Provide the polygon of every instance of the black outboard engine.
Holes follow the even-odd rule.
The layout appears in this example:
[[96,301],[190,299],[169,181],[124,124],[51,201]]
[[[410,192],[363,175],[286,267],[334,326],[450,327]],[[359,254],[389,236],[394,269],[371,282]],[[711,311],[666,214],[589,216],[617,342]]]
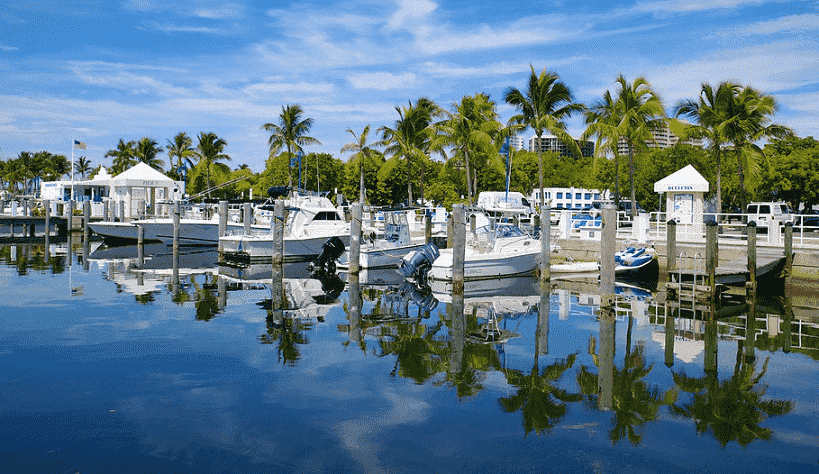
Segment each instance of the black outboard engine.
[[335,236],[327,240],[322,246],[322,250],[318,257],[311,263],[311,271],[316,272],[320,270],[325,270],[330,273],[335,273],[336,267],[335,261],[341,256],[345,249],[345,245],[339,237]]
[[440,254],[438,248],[435,244],[429,243],[421,247],[417,250],[409,252],[402,260],[399,264],[399,270],[405,278],[414,277],[418,280],[423,280],[431,267],[433,262]]
[[427,311],[431,311],[437,307],[438,301],[432,294],[431,289],[427,286],[418,287],[410,281],[404,280],[399,287],[399,292],[417,304],[419,308]]

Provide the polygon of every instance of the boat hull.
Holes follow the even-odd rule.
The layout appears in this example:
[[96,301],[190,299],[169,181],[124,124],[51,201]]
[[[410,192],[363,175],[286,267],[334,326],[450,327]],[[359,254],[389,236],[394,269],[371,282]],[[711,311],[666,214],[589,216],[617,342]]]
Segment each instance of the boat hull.
[[[123,244],[134,243],[138,241],[138,227],[132,223],[120,222],[112,222],[105,221],[101,222],[95,222],[89,223],[89,228],[98,235],[107,243],[121,243]],[[144,242],[155,241],[159,239],[154,239],[144,235]]]
[[[219,242],[219,222],[193,219],[180,219],[179,236],[179,246],[216,246]],[[145,233],[145,237],[161,241],[167,245],[173,245],[174,232],[172,219],[149,219],[151,220],[133,221],[133,225],[142,225]],[[227,222],[227,232],[236,231],[244,228],[242,224]]]
[[[222,245],[222,252],[225,260],[236,260],[253,262],[264,261],[270,261],[273,255],[273,234],[257,235],[243,235],[228,235],[219,240]],[[335,235],[324,235],[315,237],[293,238],[284,238],[284,250],[283,261],[290,262],[312,260],[320,254],[324,243]],[[349,245],[350,239],[349,234],[345,235],[336,235],[341,239],[345,246]]]
[[[426,244],[422,240],[418,242],[406,245],[396,246],[368,246],[360,248],[359,261],[360,268],[376,269],[393,268],[397,268],[403,258],[410,252],[418,249]],[[339,268],[349,268],[349,251],[343,254],[338,263]]]
[[[468,281],[534,274],[538,266],[539,249],[533,248],[527,251],[498,253],[473,253],[465,255],[464,264],[464,281]],[[433,263],[427,275],[430,280],[452,281],[453,259],[452,249],[443,249],[438,257]]]

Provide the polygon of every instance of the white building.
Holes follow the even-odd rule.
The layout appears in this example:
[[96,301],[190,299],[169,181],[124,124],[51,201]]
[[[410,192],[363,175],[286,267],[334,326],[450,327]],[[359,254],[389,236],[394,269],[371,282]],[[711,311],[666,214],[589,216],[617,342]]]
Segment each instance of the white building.
[[[569,148],[562,140],[553,135],[545,135],[541,137],[540,146],[542,152],[553,151],[565,156],[571,155]],[[594,153],[594,142],[592,141],[575,139],[584,157],[591,157]],[[528,152],[538,152],[538,137],[534,134],[529,140]]]
[[[590,208],[594,201],[610,199],[610,194],[608,190],[602,191],[594,189],[590,189],[570,187],[561,188],[557,187],[543,189],[544,197],[544,202],[550,206],[552,210],[563,209],[580,210]],[[530,202],[539,206],[541,193],[541,189],[534,189],[530,198]]]
[[[646,143],[649,148],[662,149],[673,147],[675,145],[679,142],[679,137],[672,132],[666,124],[663,128],[652,131],[653,140],[650,140]],[[628,151],[627,142],[623,139],[618,140],[618,154],[621,156],[628,156]],[[691,138],[681,142],[692,146],[703,147],[703,140],[698,138]]]
[[119,202],[123,202],[125,215],[129,217],[135,217],[142,211],[141,207],[145,205],[151,206],[160,201],[170,201],[183,198],[185,190],[185,181],[174,181],[145,163],[141,162],[116,176],[112,177],[104,167],[92,180],[74,181],[54,181],[41,183],[41,198],[56,201],[69,201],[72,197],[72,189],[74,201],[89,201],[100,205],[92,207],[92,215],[101,215],[102,202],[107,201],[114,203],[116,209]]

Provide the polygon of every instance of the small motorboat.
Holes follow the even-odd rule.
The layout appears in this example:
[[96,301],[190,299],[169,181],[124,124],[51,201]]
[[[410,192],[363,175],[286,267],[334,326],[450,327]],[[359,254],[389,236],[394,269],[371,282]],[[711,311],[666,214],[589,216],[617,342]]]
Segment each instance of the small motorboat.
[[641,275],[657,275],[659,268],[656,253],[653,248],[647,247],[630,247],[615,253],[615,259],[616,265],[615,270],[615,274],[619,276],[622,275],[634,276]]

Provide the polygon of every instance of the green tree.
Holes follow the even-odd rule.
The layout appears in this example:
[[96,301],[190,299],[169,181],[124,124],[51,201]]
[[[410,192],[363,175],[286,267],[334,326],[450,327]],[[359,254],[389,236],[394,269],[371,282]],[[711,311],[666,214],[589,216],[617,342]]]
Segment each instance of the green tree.
[[74,166],[75,172],[79,173],[84,180],[91,169],[91,165],[89,160],[87,160],[85,156],[80,156]]
[[760,170],[758,160],[763,156],[761,148],[756,144],[759,140],[776,137],[782,138],[793,134],[788,127],[770,122],[777,109],[777,105],[773,97],[746,85],[739,93],[734,95],[729,114],[733,119],[727,126],[727,137],[733,145],[741,195],[742,209],[746,203],[748,192],[747,188],[746,177],[756,180],[759,176]]
[[[279,118],[279,124],[269,123],[265,123],[262,128],[271,133],[268,141],[269,145],[269,156],[272,157],[277,154],[283,147],[287,149],[288,159],[293,157],[294,152],[303,152],[302,146],[311,145],[321,145],[321,142],[315,138],[307,136],[313,123],[313,118],[307,118],[301,120],[303,113],[302,108],[298,105],[289,105],[283,106]],[[292,168],[288,163],[288,186],[292,188]]]
[[[183,165],[188,169],[193,168],[196,155],[195,151],[192,146],[192,139],[188,136],[186,132],[180,132],[171,140],[167,140],[166,150],[168,154],[171,168],[178,176],[179,170]],[[176,157],[176,163],[172,162]]]
[[621,139],[625,141],[628,152],[629,162],[629,171],[631,207],[632,216],[637,216],[636,197],[636,190],[634,184],[634,176],[635,172],[634,159],[635,149],[646,149],[646,143],[653,140],[652,132],[665,126],[666,122],[665,111],[659,98],[645,78],[641,77],[636,78],[633,83],[629,83],[621,73],[616,80],[620,87],[617,96],[616,106],[619,112],[620,122],[617,126]]
[[231,157],[223,152],[227,142],[212,132],[201,132],[198,136],[198,144],[196,150],[196,155],[199,161],[205,163],[206,175],[207,176],[206,187],[207,195],[210,199],[212,186],[211,179],[211,169],[212,165],[220,168],[225,172],[229,174],[230,170],[228,166],[218,162],[225,160],[230,161]]
[[340,151],[342,153],[353,152],[359,163],[359,172],[360,176],[359,189],[359,203],[364,204],[365,202],[365,163],[369,162],[374,150],[371,145],[367,145],[367,140],[370,129],[369,123],[363,130],[361,134],[357,136],[353,130],[349,128],[347,130],[353,137],[354,141],[343,146]]
[[[578,156],[582,154],[575,140],[567,133],[565,121],[572,113],[582,111],[583,105],[575,103],[570,89],[561,81],[556,73],[544,70],[538,75],[530,64],[531,72],[525,94],[514,87],[507,88],[503,97],[505,102],[516,107],[521,113],[509,119],[509,124],[524,124],[532,128],[538,139],[538,144],[542,143],[543,131],[548,131],[562,141]],[[544,188],[543,176],[542,147],[538,145],[538,173],[540,190]],[[543,207],[545,203],[542,192],[540,206]]]
[[759,198],[763,200],[783,200],[791,204],[793,209],[810,208],[815,205],[819,204],[819,142],[811,137],[802,138],[792,137],[787,137],[782,139],[775,139],[765,145],[764,150],[765,155],[773,164],[773,170],[764,175],[761,189],[766,189],[767,193]]
[[406,182],[408,202],[411,206],[414,202],[412,184],[412,178],[413,160],[421,164],[420,182],[422,199],[426,163],[432,144],[431,140],[433,119],[442,113],[440,107],[427,97],[420,97],[414,106],[410,100],[408,107],[394,107],[400,116],[393,128],[383,126],[378,129],[382,139],[377,144],[385,147],[384,154],[391,160],[400,161],[403,157],[406,161]]
[[454,147],[455,153],[454,158],[458,159],[463,165],[466,173],[466,185],[467,203],[472,204],[473,196],[477,195],[477,174],[473,162],[477,155],[483,155],[485,161],[487,157],[497,153],[498,147],[495,142],[502,127],[498,120],[495,104],[486,94],[480,93],[473,96],[464,96],[459,103],[453,104],[453,112],[446,112],[448,118],[435,125],[436,132],[436,138],[441,145]]
[[[585,113],[585,121],[587,128],[581,136],[582,141],[595,136],[595,154],[593,168],[594,173],[599,172],[601,158],[611,155],[613,159],[614,171],[613,177],[615,206],[619,208],[620,192],[620,184],[618,143],[621,137],[621,132],[618,128],[622,121],[622,116],[618,108],[617,102],[613,97],[611,92],[607,90],[602,99],[595,100]],[[604,182],[606,188],[610,185],[608,180]]]
[[136,143],[133,141],[126,142],[122,139],[120,139],[116,149],[113,149],[106,152],[105,157],[109,157],[113,158],[112,165],[112,175],[116,175],[126,170],[137,163],[135,156],[135,147]]
[[142,137],[136,144],[134,151],[134,157],[140,162],[146,163],[153,168],[161,172],[164,172],[164,161],[160,159],[156,156],[164,150],[160,146],[159,148],[157,141],[147,137]]
[[705,138],[714,158],[716,166],[716,199],[717,213],[722,211],[722,163],[721,156],[722,146],[729,142],[727,134],[729,125],[736,119],[730,113],[735,96],[739,93],[740,89],[738,85],[725,81],[719,84],[716,90],[708,83],[702,83],[700,95],[697,100],[687,99],[680,100],[673,109],[675,117],[684,116],[694,121],[693,125],[682,124],[671,122],[670,125],[675,126],[673,131],[683,139],[688,137]]

